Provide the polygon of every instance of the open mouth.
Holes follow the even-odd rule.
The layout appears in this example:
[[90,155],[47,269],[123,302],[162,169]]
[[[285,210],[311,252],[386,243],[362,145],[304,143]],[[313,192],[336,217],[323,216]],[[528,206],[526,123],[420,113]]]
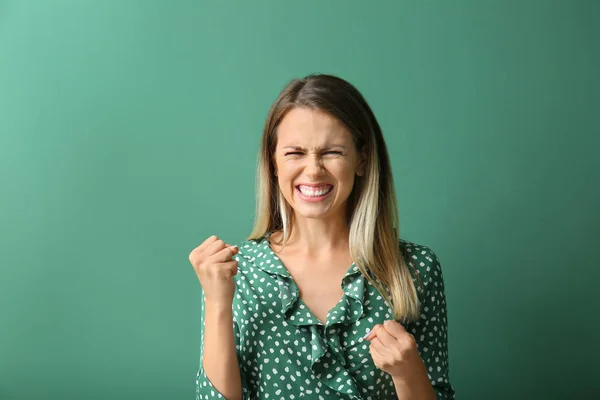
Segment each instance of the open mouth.
[[313,186],[299,185],[295,187],[300,193],[304,197],[309,198],[313,198],[315,199],[324,197],[333,190],[333,185],[327,185]]

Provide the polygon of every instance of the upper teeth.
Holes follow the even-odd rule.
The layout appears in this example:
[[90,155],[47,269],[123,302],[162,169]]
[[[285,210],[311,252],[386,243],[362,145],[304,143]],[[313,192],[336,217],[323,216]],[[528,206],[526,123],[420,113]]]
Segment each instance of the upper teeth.
[[321,196],[329,192],[332,188],[333,187],[328,185],[326,186],[316,187],[306,186],[300,185],[299,188],[302,194],[306,196],[315,196],[313,197]]

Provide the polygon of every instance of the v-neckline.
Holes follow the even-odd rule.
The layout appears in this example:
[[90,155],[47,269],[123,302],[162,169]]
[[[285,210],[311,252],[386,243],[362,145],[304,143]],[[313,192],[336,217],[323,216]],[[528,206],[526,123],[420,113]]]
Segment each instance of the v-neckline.
[[290,281],[298,292],[296,301],[300,303],[299,309],[306,308],[311,317],[306,319],[306,325],[313,321],[313,324],[322,326],[326,328],[337,322],[336,320],[332,321],[330,317],[334,311],[344,310],[344,307],[339,304],[343,303],[347,303],[348,301],[346,297],[347,295],[345,288],[344,281],[350,276],[360,272],[354,261],[346,271],[340,282],[340,286],[342,290],[342,294],[338,301],[328,310],[324,321],[317,317],[315,313],[311,310],[305,302],[300,296],[299,287],[293,276],[277,252],[273,248],[269,240],[270,234],[264,237],[263,240],[265,243],[265,249],[269,250],[277,261],[279,265],[285,272],[284,276],[287,276]]

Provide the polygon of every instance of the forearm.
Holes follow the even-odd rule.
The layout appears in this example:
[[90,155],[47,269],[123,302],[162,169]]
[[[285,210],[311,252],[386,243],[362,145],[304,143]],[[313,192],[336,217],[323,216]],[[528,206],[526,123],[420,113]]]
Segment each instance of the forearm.
[[206,375],[216,390],[217,390],[228,400],[237,400],[242,398],[242,389],[241,378],[234,340],[233,321],[231,306],[227,307],[220,306],[207,303],[205,308],[204,327],[204,340],[203,367]]

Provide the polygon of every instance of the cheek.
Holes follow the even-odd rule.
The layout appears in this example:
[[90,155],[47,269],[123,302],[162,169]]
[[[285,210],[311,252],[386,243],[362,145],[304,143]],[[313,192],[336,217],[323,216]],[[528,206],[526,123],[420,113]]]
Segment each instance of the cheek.
[[285,193],[291,192],[293,189],[291,185],[298,173],[298,168],[293,165],[293,163],[288,162],[278,163],[278,174],[277,178],[280,189]]
[[295,170],[298,168],[294,168],[293,164],[288,162],[286,163],[280,163],[278,166],[278,174],[279,178],[282,183],[289,180],[293,179],[295,172]]
[[356,170],[353,164],[346,161],[342,161],[331,166],[330,170],[332,175],[336,177],[341,183],[348,184],[352,184],[355,174]]

